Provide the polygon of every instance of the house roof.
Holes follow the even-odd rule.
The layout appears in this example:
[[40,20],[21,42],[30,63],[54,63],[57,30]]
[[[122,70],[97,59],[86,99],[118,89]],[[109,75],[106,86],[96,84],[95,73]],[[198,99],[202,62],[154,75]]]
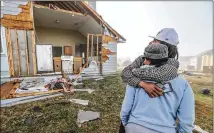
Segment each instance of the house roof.
[[59,8],[65,10],[71,11],[76,13],[80,13],[84,15],[90,15],[97,23],[105,26],[112,34],[118,38],[118,40],[123,40],[120,42],[124,42],[127,40],[121,35],[106,22],[104,20],[97,12],[86,3],[83,1],[35,1],[36,4],[47,6],[50,8],[55,9]]

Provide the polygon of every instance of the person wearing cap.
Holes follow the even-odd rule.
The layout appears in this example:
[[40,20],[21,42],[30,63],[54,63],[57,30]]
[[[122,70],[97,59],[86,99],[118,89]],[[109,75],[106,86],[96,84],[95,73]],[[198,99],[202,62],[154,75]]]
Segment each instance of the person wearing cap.
[[[125,133],[192,133],[194,126],[195,115],[194,102],[194,95],[192,89],[187,81],[181,76],[177,75],[174,79],[165,82],[161,88],[163,91],[163,96],[158,97],[154,98],[149,97],[144,89],[131,86],[127,85],[120,116],[122,124],[125,128]],[[169,60],[168,55],[168,47],[163,44],[151,44],[145,48],[144,55],[142,56],[144,60],[142,67],[136,69],[142,70],[150,68],[150,70],[164,66]],[[150,81],[146,81],[155,84],[158,82]],[[176,119],[178,119],[178,126],[176,126]],[[169,68],[174,66],[168,66]],[[170,77],[168,74],[168,78]]]
[[177,73],[179,65],[178,58],[178,53],[177,46],[179,43],[178,35],[176,31],[172,28],[165,28],[158,32],[158,33],[155,37],[151,36],[149,36],[155,39],[151,42],[148,44],[157,44],[155,43],[167,45],[168,49],[168,55],[169,59],[168,59],[167,63],[160,67],[152,68],[145,69],[136,71],[142,78],[138,77],[133,74],[133,69],[139,68],[143,64],[144,60],[143,56],[139,56],[134,62],[125,68],[122,72],[121,76],[123,81],[131,86],[143,88],[150,97],[155,97],[160,96],[162,95],[161,90],[162,92],[161,88],[156,85],[152,83],[145,82],[144,80],[149,80],[159,82],[168,81],[173,79],[177,77]]

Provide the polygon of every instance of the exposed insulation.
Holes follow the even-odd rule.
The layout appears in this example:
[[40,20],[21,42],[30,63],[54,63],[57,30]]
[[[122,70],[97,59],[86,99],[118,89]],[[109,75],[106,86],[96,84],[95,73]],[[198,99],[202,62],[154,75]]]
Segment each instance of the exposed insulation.
[[105,35],[103,35],[103,43],[113,42],[117,42],[113,37]]
[[1,19],[1,25],[8,28],[15,29],[19,29],[32,30],[33,28],[33,24],[32,13],[31,4],[33,3],[29,2],[25,5],[21,5],[16,8],[21,8],[21,12],[17,15],[15,15],[3,14],[3,17]]

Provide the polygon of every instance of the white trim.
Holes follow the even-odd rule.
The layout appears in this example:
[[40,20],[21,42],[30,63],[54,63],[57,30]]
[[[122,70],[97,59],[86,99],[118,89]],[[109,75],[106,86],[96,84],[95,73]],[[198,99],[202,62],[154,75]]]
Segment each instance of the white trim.
[[2,50],[1,55],[7,55],[6,41],[5,32],[5,27],[1,26],[1,46]]
[[1,6],[4,6],[3,1],[1,1]]

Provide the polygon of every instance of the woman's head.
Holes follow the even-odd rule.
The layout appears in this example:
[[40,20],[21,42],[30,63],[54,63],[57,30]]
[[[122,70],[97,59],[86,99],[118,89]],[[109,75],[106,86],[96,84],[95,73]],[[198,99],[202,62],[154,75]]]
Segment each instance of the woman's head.
[[151,42],[148,44],[155,44],[153,43],[163,44],[167,46],[168,48],[168,57],[171,58],[177,58],[178,60],[178,55],[179,57],[177,46],[179,43],[178,35],[176,31],[172,28],[165,28],[160,31],[158,33],[155,37],[151,36],[149,36],[155,39]]

